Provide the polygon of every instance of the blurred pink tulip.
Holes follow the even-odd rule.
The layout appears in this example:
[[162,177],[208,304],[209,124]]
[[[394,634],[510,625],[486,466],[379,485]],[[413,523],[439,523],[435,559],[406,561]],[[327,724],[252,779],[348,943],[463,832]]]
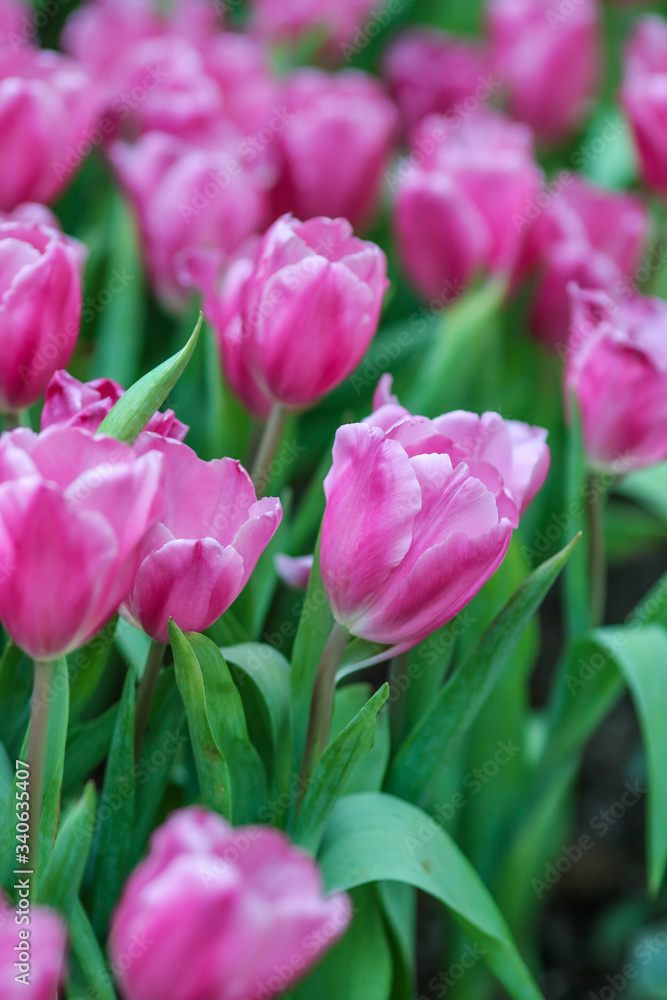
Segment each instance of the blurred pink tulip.
[[657,15],[650,15],[642,18],[638,23],[627,50],[624,80],[622,90],[622,102],[633,131],[642,173],[647,184],[660,195],[667,195],[667,20]]
[[663,461],[667,456],[667,306],[663,299],[636,296],[627,301],[616,301],[604,292],[585,290],[570,285],[573,303],[572,320],[565,385],[568,398],[574,393],[581,413],[583,438],[587,455],[594,465],[624,472]]
[[357,239],[346,219],[315,218],[304,223],[285,215],[268,229],[261,242],[250,249],[254,256],[235,260],[220,287],[214,268],[200,269],[199,286],[204,294],[204,311],[220,336],[223,366],[232,387],[251,410],[264,417],[273,401],[296,409],[310,405],[345,379],[361,360],[376,330],[387,282],[385,256],[377,245]]
[[[23,221],[0,222],[0,411],[17,411],[31,405],[40,398],[55,370],[67,365],[78,336],[82,305],[81,274],[86,248],[51,227]],[[22,206],[25,213],[30,206]]]
[[[41,418],[41,431],[51,426],[77,426],[95,433],[111,409],[124,393],[124,388],[111,379],[97,379],[83,384],[63,370],[56,372],[47,387]],[[183,442],[189,428],[176,418],[174,411],[169,409],[164,412],[155,413],[146,426],[145,430]]]
[[180,307],[188,297],[178,277],[187,252],[193,249],[214,248],[226,256],[236,251],[247,238],[264,224],[268,211],[264,180],[259,170],[247,166],[238,148],[236,133],[224,141],[206,146],[191,144],[175,136],[160,132],[146,133],[136,144],[115,143],[111,150],[111,158],[125,187],[133,199],[138,216],[150,273],[157,292],[168,305]]
[[487,10],[495,71],[507,90],[511,115],[531,126],[538,138],[551,142],[561,139],[581,122],[588,110],[597,88],[600,76],[601,42],[599,31],[599,10],[597,0],[579,0],[562,9],[551,0],[489,0]]
[[232,120],[242,133],[250,138],[250,151],[254,150],[256,155],[271,145],[278,134],[283,131],[291,118],[283,107],[281,83],[271,71],[268,51],[257,38],[249,35],[228,31],[215,36],[202,48],[207,72],[219,87],[225,116]]
[[3,987],[2,1000],[53,1000],[65,979],[67,931],[64,922],[56,911],[32,904],[29,911],[23,911],[21,916],[15,920],[17,910],[8,903],[0,892],[0,981]]
[[0,48],[0,193],[0,211],[9,211],[24,201],[49,202],[58,195],[73,172],[92,148],[93,127],[99,107],[98,95],[86,71],[75,62],[58,53],[24,46],[15,51],[8,47]]
[[24,428],[0,436],[0,619],[17,645],[35,659],[51,660],[82,646],[103,626],[129,592],[139,565],[141,543],[160,512],[162,457],[157,453],[138,457],[130,447],[108,437],[96,437],[79,427],[54,427],[38,435]]
[[[343,892],[324,898],[321,878],[316,862],[290,845],[283,833],[265,826],[232,828],[219,816],[194,807],[176,812],[153,834],[149,854],[130,877],[112,920],[110,950],[125,1000],[232,1000],[266,1000],[289,989],[345,931],[351,916],[350,902]],[[147,944],[130,963],[116,961],[127,954],[134,956],[133,943],[139,938]]]
[[276,497],[257,500],[251,480],[239,462],[227,458],[205,462],[183,443],[147,432],[138,439],[134,450],[145,454],[157,449],[164,457],[165,505],[161,520],[145,538],[141,550],[141,561],[132,590],[120,611],[123,616],[158,642],[169,642],[168,623],[171,617],[182,630],[201,632],[214,623],[233,602],[246,584],[259,558],[280,524],[282,513],[280,502]]
[[506,421],[493,412],[480,416],[459,411],[432,420],[414,416],[390,399],[362,423],[340,427],[335,438],[332,468],[324,483],[326,502],[321,544],[321,566],[324,585],[336,619],[354,635],[407,650],[457,615],[501,564],[521,512],[543,483],[550,462],[543,429]]
[[383,68],[407,130],[412,130],[426,115],[433,114],[467,117],[492,95],[498,86],[491,73],[489,55],[479,43],[454,37],[433,29],[415,28],[399,34],[386,53]]
[[[0,48],[7,46],[15,49],[32,39],[31,22],[31,10],[26,0],[0,0]],[[28,30],[26,35],[26,27]]]
[[383,178],[391,154],[397,128],[398,112],[378,81],[361,71],[346,70],[333,75],[312,67],[293,71],[287,81],[284,98],[290,121],[278,137],[283,159],[283,170],[274,194],[277,214],[291,212],[303,219],[319,216],[347,218],[356,230],[371,222],[378,206]]
[[442,116],[430,116],[424,120],[414,136],[411,155],[396,169],[395,223],[399,250],[406,272],[423,295],[447,304],[465,289],[479,270],[507,277],[515,266],[525,236],[515,221],[539,190],[542,176],[533,158],[530,133],[524,126],[509,121],[498,114],[481,110],[457,126]]
[[336,45],[340,48],[339,55],[346,55],[346,43],[353,42],[356,31],[363,29],[364,23],[378,6],[376,0],[303,0],[254,0],[254,25],[257,31],[274,41],[297,42],[309,35],[320,36],[329,43],[328,52]]
[[313,554],[297,557],[292,557],[283,553],[278,553],[275,558],[275,564],[276,572],[283,582],[293,589],[306,590],[308,585],[313,563]]

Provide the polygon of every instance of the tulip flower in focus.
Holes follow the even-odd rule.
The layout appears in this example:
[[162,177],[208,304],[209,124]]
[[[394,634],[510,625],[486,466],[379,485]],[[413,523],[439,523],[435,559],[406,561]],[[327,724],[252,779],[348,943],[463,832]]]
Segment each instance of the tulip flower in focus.
[[215,269],[201,272],[199,285],[204,295],[204,311],[220,336],[223,366],[232,386],[246,405],[260,416],[266,416],[273,401],[295,409],[310,405],[345,379],[361,360],[376,330],[387,282],[385,256],[377,245],[355,238],[346,219],[315,218],[303,223],[286,215],[275,222],[254,249],[253,257],[239,258],[233,263],[222,286],[215,279]]
[[[81,427],[94,433],[115,404],[122,396],[125,390],[113,380],[104,378],[82,383],[62,370],[55,373],[47,387],[41,417],[41,431],[53,426]],[[180,441],[184,440],[189,428],[177,419],[173,410],[153,414],[146,427],[147,431]]]
[[520,515],[544,481],[550,464],[545,431],[487,413],[480,416],[459,411],[431,420],[413,415],[394,402],[387,402],[361,423],[339,427],[334,444],[332,467],[324,483],[326,503],[321,542],[322,580],[336,620],[357,637],[396,646],[396,653],[412,647],[460,612],[501,564]]
[[477,43],[456,38],[435,30],[416,28],[401,33],[389,47],[384,59],[383,68],[407,130],[411,130],[428,115],[433,114],[470,116],[493,93],[496,84],[490,72],[490,62],[487,50]]
[[575,394],[581,415],[583,440],[588,459],[596,466],[627,471],[663,461],[667,456],[667,304],[664,300],[636,295],[628,301],[615,300],[604,292],[585,290],[571,285],[572,321],[565,385],[568,399]]
[[597,0],[579,0],[563,9],[551,0],[488,0],[487,11],[494,69],[507,90],[510,111],[513,116],[531,126],[538,138],[548,142],[558,141],[581,123],[595,94],[600,76],[601,42],[599,35],[599,13]]
[[264,180],[259,170],[245,165],[234,134],[219,143],[213,141],[207,146],[195,145],[163,132],[146,133],[136,144],[115,143],[111,150],[111,158],[136,208],[150,272],[158,295],[169,305],[179,308],[187,297],[179,278],[179,269],[188,250],[213,247],[226,256],[235,252],[249,236],[263,225],[268,211]]
[[233,602],[246,584],[260,556],[280,524],[282,513],[280,501],[274,497],[257,500],[251,480],[239,462],[227,458],[204,462],[186,444],[148,432],[140,436],[135,446],[137,453],[150,455],[156,449],[164,458],[165,506],[160,521],[145,538],[141,547],[140,564],[133,587],[121,610],[122,615],[159,643],[169,642],[168,625],[170,617],[184,631],[203,631],[221,616]]
[[[291,846],[282,832],[261,826],[232,829],[221,817],[198,807],[175,812],[153,835],[148,856],[131,875],[111,922],[110,951],[126,1000],[243,1000],[247,998],[272,997],[287,990],[345,932],[351,916],[350,902],[343,892],[324,898],[321,877],[315,861]],[[148,944],[130,964],[116,960],[133,952],[132,944],[139,939]]]
[[0,211],[10,211],[22,202],[50,202],[59,194],[72,174],[92,149],[90,138],[99,104],[98,96],[87,72],[76,62],[56,52],[34,49],[28,45],[17,48],[0,47],[0,203]]
[[377,80],[361,71],[347,70],[333,75],[311,67],[293,71],[288,79],[283,99],[291,119],[278,138],[283,159],[283,168],[274,195],[277,214],[290,212],[303,219],[319,216],[345,217],[356,230],[369,223],[377,209],[384,175],[392,151],[398,120],[397,110]]
[[108,437],[96,437],[79,427],[54,427],[38,435],[24,428],[0,436],[0,619],[15,643],[35,660],[52,660],[85,644],[101,628],[126,597],[139,565],[141,543],[162,509],[162,457],[154,452],[139,457],[130,447]]
[[567,289],[569,282],[574,281],[583,287],[604,289],[620,297],[629,297],[636,282],[635,276],[643,260],[650,234],[650,217],[647,209],[636,196],[597,187],[580,176],[571,175],[567,183],[537,219],[527,236],[523,267],[537,266],[539,281],[531,316],[531,326],[540,338],[552,346],[566,345],[569,333],[570,301]]
[[[0,221],[0,411],[17,411],[31,405],[40,398],[55,370],[67,365],[78,336],[82,304],[81,273],[86,251],[82,245],[63,236],[59,230],[36,223],[20,221],[15,213],[15,221]],[[30,218],[31,206],[22,206],[24,217]]]
[[661,195],[667,194],[667,20],[657,15],[649,15],[639,21],[627,49],[624,80],[622,90],[622,102],[633,131],[642,173],[647,184]]
[[414,134],[411,155],[397,168],[394,223],[400,254],[407,274],[424,296],[447,302],[461,294],[479,270],[506,276],[515,266],[525,236],[514,221],[536,195],[541,185],[541,173],[533,158],[530,133],[526,127],[481,109],[457,128],[445,116],[429,116]]
[[[4,1000],[53,1000],[65,979],[66,965],[65,957],[67,938],[66,927],[60,915],[54,910],[39,906],[30,906],[29,923],[18,924],[15,920],[16,910],[6,902],[4,897],[0,892],[0,981],[3,987],[2,995]],[[23,955],[27,955],[27,961],[23,962]],[[25,951],[20,951],[23,944]]]

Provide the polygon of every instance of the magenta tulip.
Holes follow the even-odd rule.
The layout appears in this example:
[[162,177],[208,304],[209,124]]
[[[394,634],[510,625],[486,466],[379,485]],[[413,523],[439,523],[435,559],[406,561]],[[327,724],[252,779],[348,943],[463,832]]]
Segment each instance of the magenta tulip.
[[0,211],[9,211],[24,201],[49,202],[58,195],[73,172],[93,147],[90,138],[99,103],[97,94],[86,71],[75,62],[56,52],[36,50],[29,46],[22,46],[15,51],[10,47],[0,48],[0,204]]
[[661,299],[637,295],[628,301],[616,301],[604,292],[583,290],[571,285],[573,309],[566,378],[566,392],[569,399],[574,392],[580,409],[585,450],[592,464],[618,471],[627,471],[660,462],[667,458],[667,342],[665,338],[667,323],[667,303]]
[[354,40],[355,32],[363,30],[364,23],[378,6],[377,0],[311,0],[305,3],[301,0],[254,0],[254,23],[257,30],[274,41],[296,42],[310,35],[316,37],[321,36],[330,43],[329,52],[336,45],[340,46],[344,56],[348,44]]
[[111,156],[123,183],[133,199],[138,216],[149,267],[156,290],[166,303],[177,307],[182,305],[187,297],[179,278],[180,270],[188,250],[214,247],[227,256],[237,250],[247,237],[261,227],[266,217],[268,208],[264,188],[265,180],[258,171],[244,164],[234,141],[208,147],[195,146],[177,137],[160,132],[146,133],[134,146],[118,142],[112,147]]
[[183,443],[147,432],[136,442],[135,451],[151,454],[154,448],[164,457],[165,507],[160,521],[146,537],[141,549],[140,564],[132,590],[121,610],[124,617],[159,642],[169,642],[168,623],[171,617],[182,630],[201,632],[214,623],[233,602],[246,584],[259,558],[280,524],[282,513],[280,502],[276,497],[257,500],[251,480],[239,462],[227,458],[205,462]]
[[452,120],[464,120],[495,92],[499,86],[490,73],[490,58],[482,46],[471,41],[459,39],[434,29],[416,28],[400,34],[390,46],[384,60],[384,72],[401,113],[406,130],[411,130],[430,114],[449,115]]
[[18,917],[16,907],[10,906],[0,892],[0,980],[3,1000],[53,1000],[65,980],[67,931],[62,918],[53,910],[32,904],[29,911],[22,910]]
[[78,336],[82,304],[81,271],[86,252],[82,245],[66,238],[57,230],[33,222],[0,222],[0,411],[16,411],[31,405],[40,398],[55,370],[67,365]]
[[128,445],[75,427],[54,427],[37,435],[24,428],[0,437],[0,619],[18,646],[35,659],[52,660],[86,643],[105,623],[128,594],[139,565],[142,541],[161,511],[162,456],[153,452],[140,458]]
[[210,77],[214,79],[221,92],[225,116],[233,121],[242,133],[247,137],[248,155],[255,157],[264,152],[271,154],[276,136],[283,131],[290,119],[283,108],[282,89],[280,82],[271,71],[269,54],[258,38],[232,31],[216,34],[203,48],[206,69]]
[[303,219],[319,216],[344,217],[358,230],[370,222],[378,206],[384,174],[388,164],[397,127],[397,111],[377,80],[361,71],[347,70],[333,75],[312,67],[292,71],[287,83],[284,98],[291,120],[278,139],[284,161],[282,173],[275,192],[276,214],[291,212]]
[[313,563],[313,558],[312,554],[299,557],[292,557],[283,553],[278,553],[275,558],[275,566],[277,574],[286,585],[294,589],[303,590],[307,588]]
[[[266,1000],[289,989],[345,931],[351,916],[350,900],[341,892],[324,898],[321,878],[316,862],[290,845],[283,833],[264,826],[232,828],[220,817],[197,807],[177,811],[153,834],[149,854],[130,877],[111,922],[110,952],[126,1000]],[[136,941],[146,942],[137,949]]]
[[33,32],[29,31],[27,37],[25,32],[26,26],[31,27],[30,8],[25,0],[0,0],[0,48],[7,46],[14,48],[22,44],[32,37]]
[[303,222],[286,216],[273,223],[257,247],[253,260],[236,260],[220,290],[211,272],[200,277],[206,315],[216,327],[221,341],[223,364],[232,384],[246,404],[259,415],[265,415],[272,401],[296,408],[307,407],[344,380],[361,360],[376,330],[384,293],[387,287],[385,256],[377,245],[356,239],[347,220],[318,218]]
[[464,291],[479,270],[506,277],[515,266],[525,236],[514,221],[537,194],[541,185],[541,174],[533,159],[530,135],[526,128],[491,112],[481,110],[458,126],[442,116],[431,116],[424,120],[414,136],[411,154],[397,170],[394,221],[400,254],[407,274],[424,296],[446,304]]
[[631,40],[626,56],[625,75],[622,91],[623,106],[631,124],[639,157],[640,166],[646,183],[662,196],[667,193],[667,20],[655,14],[640,19]]
[[332,468],[324,483],[326,504],[321,543],[321,570],[325,589],[337,621],[358,637],[395,646],[397,652],[410,648],[460,612],[501,564],[521,512],[544,481],[550,463],[543,429],[503,420],[498,414],[475,415],[459,411],[431,420],[414,416],[390,400],[364,422],[341,427],[336,434]]
[[[62,370],[55,373],[46,390],[41,419],[41,431],[55,425],[81,427],[92,432],[97,431],[106,416],[125,391],[118,383],[104,378],[82,383]],[[177,419],[173,410],[153,414],[145,430],[181,441],[185,438],[189,428]]]
[[601,42],[599,35],[599,14],[597,0],[578,0],[565,10],[550,0],[489,0],[487,9],[495,71],[507,90],[510,110],[513,116],[531,126],[539,138],[551,142],[562,138],[580,123],[588,110],[597,88],[600,76]]

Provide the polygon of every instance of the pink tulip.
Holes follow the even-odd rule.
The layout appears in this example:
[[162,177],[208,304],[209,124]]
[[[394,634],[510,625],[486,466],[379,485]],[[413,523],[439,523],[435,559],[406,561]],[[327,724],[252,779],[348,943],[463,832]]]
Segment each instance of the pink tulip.
[[625,471],[657,463],[667,458],[667,343],[664,336],[667,323],[667,304],[662,299],[637,296],[627,301],[616,301],[604,292],[583,290],[571,285],[573,311],[565,386],[568,398],[575,394],[581,414],[583,438],[587,455],[594,465]]
[[531,126],[540,139],[551,142],[562,138],[582,121],[596,92],[600,76],[601,42],[599,35],[599,14],[597,0],[578,0],[565,10],[550,0],[489,0],[487,9],[495,71],[507,89],[511,115]]
[[266,181],[254,167],[247,165],[238,149],[236,133],[220,145],[198,146],[162,132],[145,134],[134,146],[116,142],[111,151],[111,157],[124,185],[133,199],[138,216],[150,272],[157,292],[167,304],[178,307],[187,299],[179,277],[180,270],[187,254],[191,249],[214,248],[226,256],[235,252],[249,236],[263,225],[268,209],[264,185]]
[[411,155],[398,169],[396,177],[395,225],[399,252],[408,275],[424,296],[447,302],[456,297],[468,286],[476,272],[481,270],[502,276],[510,273],[515,266],[524,237],[514,220],[535,196],[541,185],[541,174],[533,159],[530,135],[527,129],[491,112],[480,110],[458,127],[443,116],[429,116],[414,135]]
[[[94,433],[115,404],[126,391],[118,383],[104,378],[82,383],[61,369],[56,372],[47,387],[41,418],[41,431],[55,425],[81,427]],[[176,418],[174,411],[169,409],[164,412],[155,413],[146,426],[146,430],[182,442],[189,428]]]
[[99,99],[85,70],[72,60],[55,52],[36,50],[27,45],[15,51],[7,47],[0,50],[0,193],[0,211],[9,211],[22,202],[49,202],[58,195],[73,172],[92,148],[90,140]]
[[567,287],[573,280],[582,287],[606,289],[620,296],[628,295],[637,282],[636,275],[644,256],[650,233],[650,216],[642,202],[636,196],[602,189],[574,174],[563,189],[538,218],[528,234],[526,246],[525,263],[536,264],[540,279],[531,315],[531,326],[540,338],[552,346],[566,346],[569,332],[570,304]]
[[0,222],[0,411],[16,411],[31,405],[40,398],[55,370],[67,365],[78,336],[82,304],[81,273],[85,250],[81,244],[66,238],[57,230],[33,222]]
[[[288,990],[345,930],[350,920],[350,902],[343,892],[324,898],[321,878],[316,862],[290,845],[283,833],[265,826],[232,828],[220,817],[197,807],[176,811],[152,836],[149,855],[131,875],[111,922],[110,950],[125,1000],[264,1000]],[[138,939],[146,943],[143,949],[132,948]],[[119,961],[119,957],[133,955],[132,962]]]
[[521,512],[544,481],[550,460],[543,429],[503,420],[498,414],[475,415],[459,411],[431,420],[415,417],[390,399],[362,423],[340,427],[335,438],[332,468],[324,483],[326,502],[321,544],[321,567],[325,590],[337,621],[359,637],[396,646],[396,652],[407,650],[458,614],[501,564]]
[[[0,0],[0,48],[7,46],[14,48],[26,43],[25,27],[30,25],[31,20],[30,15],[31,11],[27,3],[22,0]],[[32,32],[28,32],[28,38],[32,37]]]
[[303,222],[286,216],[273,223],[257,247],[253,259],[235,261],[220,291],[212,271],[201,275],[205,313],[218,330],[224,366],[232,385],[246,404],[259,415],[265,415],[272,400],[294,408],[309,406],[345,379],[361,360],[377,328],[384,291],[387,287],[385,256],[377,245],[356,239],[347,220],[318,218]]
[[278,138],[284,162],[282,174],[275,192],[276,214],[291,212],[304,219],[322,215],[330,217],[346,217],[357,230],[370,222],[378,206],[384,173],[388,164],[397,125],[397,111],[376,80],[361,71],[347,70],[333,75],[312,67],[292,71],[287,83],[284,98],[288,114],[293,116]]
[[275,558],[275,566],[277,574],[286,585],[294,589],[303,590],[307,589],[313,562],[313,554],[297,557],[292,557],[280,552]]
[[136,442],[135,451],[148,454],[154,449],[163,454],[165,477],[165,508],[161,519],[144,540],[141,550],[141,561],[133,588],[121,610],[124,617],[159,642],[169,642],[168,623],[171,617],[182,630],[201,632],[214,623],[233,602],[246,584],[260,556],[276,531],[282,516],[280,501],[274,497],[257,500],[251,480],[239,462],[227,458],[204,462],[186,444],[147,432]]
[[498,87],[490,72],[490,61],[487,53],[479,44],[466,40],[461,40],[434,29],[415,28],[399,34],[388,50],[384,60],[384,72],[408,130],[414,129],[428,114],[449,115],[452,120],[462,120],[470,116]]
[[10,905],[0,892],[0,978],[3,1000],[53,1000],[64,981],[66,968],[65,956],[67,937],[66,927],[59,914],[45,907],[31,905],[29,913],[24,910],[16,919],[16,909]]
[[225,116],[232,120],[242,133],[248,137],[249,152],[257,156],[264,151],[273,152],[273,145],[277,135],[284,130],[290,119],[283,109],[282,89],[279,81],[271,71],[268,52],[257,38],[244,34],[228,31],[215,36],[202,48],[207,72],[220,89]]
[[639,157],[640,165],[646,183],[661,195],[667,194],[667,20],[657,15],[643,17],[638,23],[627,50],[622,97],[623,106],[631,124]]
[[75,427],[54,427],[37,435],[24,428],[0,437],[0,619],[18,646],[35,659],[52,660],[85,644],[106,622],[127,595],[139,566],[141,545],[161,508],[161,455],[152,453],[139,458],[128,445]]
[[329,41],[331,48],[337,44],[345,55],[347,44],[354,40],[355,32],[363,29],[364,23],[378,6],[376,0],[284,0],[254,0],[254,23],[257,30],[274,41],[296,42],[309,35],[322,36]]

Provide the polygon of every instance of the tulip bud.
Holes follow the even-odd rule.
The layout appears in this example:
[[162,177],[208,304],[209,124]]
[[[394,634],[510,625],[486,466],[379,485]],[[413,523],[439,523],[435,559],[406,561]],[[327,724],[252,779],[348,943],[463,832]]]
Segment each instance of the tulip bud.
[[247,582],[259,558],[280,524],[282,513],[280,501],[274,497],[257,500],[251,480],[239,462],[227,458],[204,462],[186,444],[147,431],[136,442],[135,451],[142,454],[160,452],[164,460],[164,510],[160,521],[145,538],[140,551],[140,563],[133,587],[121,610],[122,615],[157,642],[169,642],[168,624],[170,617],[182,630],[202,632],[218,619],[237,597]]
[[600,75],[600,58],[599,17],[597,0],[579,0],[569,5],[567,10],[559,8],[552,0],[490,0],[487,10],[494,68],[507,90],[511,115],[531,126],[538,138],[550,142],[559,140],[579,124],[586,113],[597,88]]
[[86,253],[82,245],[66,238],[57,230],[35,223],[14,221],[0,223],[0,411],[17,411],[31,405],[40,398],[54,372],[68,363],[78,337],[82,303],[81,280],[80,274]]
[[3,1000],[53,1000],[65,980],[67,931],[64,923],[59,914],[48,908],[31,904],[29,908],[11,907],[0,892],[0,978]]
[[501,564],[521,513],[545,480],[549,465],[546,431],[486,413],[482,417],[458,410],[433,420],[414,416],[391,400],[363,422],[340,427],[335,438],[332,467],[325,481],[326,506],[321,537],[321,575],[335,618],[355,636],[396,647],[396,653],[410,648],[457,615]]
[[657,15],[649,15],[640,20],[628,46],[625,65],[625,75],[622,91],[622,102],[633,131],[641,170],[647,184],[656,192],[663,195],[667,194],[667,91],[665,87],[665,78],[667,74],[667,20]]
[[319,216],[344,217],[358,230],[370,222],[377,209],[384,175],[391,152],[397,125],[397,111],[376,79],[360,71],[346,70],[333,75],[312,67],[293,71],[287,82],[284,98],[290,121],[278,139],[283,158],[283,170],[274,193],[276,214],[291,212],[303,219]]
[[126,1000],[241,1000],[256,998],[265,1000],[288,991],[346,929],[350,919],[350,902],[343,892],[324,898],[321,878],[316,862],[290,845],[283,833],[264,826],[232,828],[220,817],[197,807],[176,811],[153,835],[148,856],[131,875],[112,920],[109,950]]
[[82,646],[93,637],[117,609],[129,591],[139,565],[141,542],[160,510],[162,457],[154,452],[140,457],[128,446],[108,437],[97,437],[78,427],[54,427],[37,435],[24,428],[0,436],[0,619],[15,643],[34,659],[52,660]]
[[583,290],[571,284],[572,318],[565,384],[568,402],[574,392],[580,410],[585,450],[592,464],[622,473],[667,459],[667,346],[664,334],[667,323],[667,304],[661,299],[636,295],[628,301],[618,301],[603,292]]
[[223,366],[233,387],[250,409],[264,417],[273,401],[297,408],[309,406],[345,379],[361,360],[376,330],[384,293],[387,287],[385,256],[378,246],[355,238],[346,219],[315,218],[304,223],[287,216],[275,221],[255,248],[253,258],[240,258],[233,263],[220,290],[213,270],[199,270],[199,286],[204,292],[204,310],[220,336]]

